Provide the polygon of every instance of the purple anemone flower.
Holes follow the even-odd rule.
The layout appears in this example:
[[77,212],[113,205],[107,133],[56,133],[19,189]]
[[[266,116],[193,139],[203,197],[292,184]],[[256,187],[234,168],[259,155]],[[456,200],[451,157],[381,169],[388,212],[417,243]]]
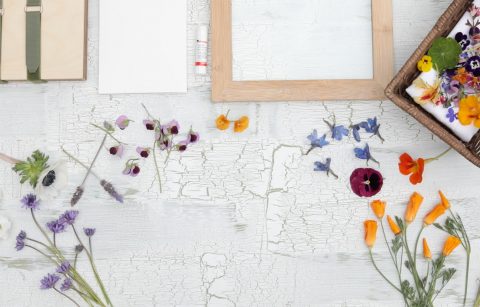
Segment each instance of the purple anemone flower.
[[84,232],[87,237],[91,237],[95,234],[96,230],[95,228],[84,228]]
[[65,231],[65,225],[62,221],[58,220],[55,220],[48,223],[47,224],[47,228],[55,234],[57,234]]
[[40,202],[34,194],[30,193],[30,194],[25,195],[21,200],[22,203],[24,208],[34,210],[39,208]]
[[59,222],[64,224],[73,225],[79,213],[79,211],[73,210],[66,210],[65,213],[60,216],[59,221]]
[[383,186],[383,177],[379,171],[369,168],[360,168],[355,170],[354,170],[350,178],[351,187],[353,192],[357,195],[361,197],[371,197],[379,193]]
[[54,274],[48,274],[41,280],[41,284],[40,288],[46,290],[44,289],[49,289],[53,288],[60,279],[60,278],[58,275]]

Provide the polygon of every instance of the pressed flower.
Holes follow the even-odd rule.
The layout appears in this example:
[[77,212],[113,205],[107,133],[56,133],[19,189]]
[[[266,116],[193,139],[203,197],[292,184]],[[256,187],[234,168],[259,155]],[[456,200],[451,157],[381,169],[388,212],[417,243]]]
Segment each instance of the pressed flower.
[[79,211],[73,210],[66,210],[65,213],[60,216],[59,221],[60,223],[64,223],[69,225],[73,225],[79,213]]
[[0,240],[5,239],[8,237],[11,227],[11,223],[9,219],[5,217],[0,215]]
[[49,167],[48,163],[49,157],[43,153],[37,150],[38,151],[34,151],[30,157],[28,157],[26,161],[17,162],[13,168],[13,171],[19,174],[21,178],[20,182],[23,184],[28,181],[30,185],[34,188],[36,187],[39,181],[40,175]]
[[415,218],[422,203],[423,203],[424,197],[415,191],[410,198],[405,214],[405,220],[408,224],[412,222]]
[[35,192],[38,197],[42,199],[50,200],[58,196],[64,188],[68,183],[68,176],[67,163],[64,161],[58,161],[50,167],[48,167],[40,174],[38,183],[35,189]]
[[136,159],[131,159],[126,162],[125,167],[122,173],[125,175],[129,175],[133,177],[137,176],[140,172],[140,168],[136,162],[134,162],[138,160]]
[[162,133],[166,135],[170,134],[172,135],[176,135],[179,133],[180,127],[178,121],[174,120],[171,121],[165,125],[164,124],[161,128]]
[[465,67],[467,71],[471,73],[475,76],[480,76],[480,57],[478,56],[474,56],[470,58],[469,58],[465,64]]
[[418,77],[413,83],[416,87],[423,90],[422,94],[419,96],[415,96],[414,98],[415,102],[419,104],[423,104],[431,102],[435,103],[440,100],[441,93],[440,92],[440,86],[441,82],[438,78],[435,80],[433,84],[429,84],[424,81],[421,77]]
[[433,66],[432,59],[430,56],[426,55],[425,54],[419,62],[418,60],[417,66],[418,70],[422,71],[423,72],[427,72],[431,70]]
[[64,274],[68,273],[70,271],[71,267],[70,263],[67,261],[63,261],[58,267],[56,271],[57,273]]
[[353,171],[350,177],[350,182],[352,190],[355,194],[361,197],[371,197],[378,194],[383,186],[383,178],[380,172],[376,170],[369,168],[360,168]]
[[368,162],[371,160],[378,164],[380,163],[371,155],[370,148],[368,144],[366,144],[364,148],[355,148],[354,150],[355,156],[359,159],[366,160],[368,165]]
[[62,284],[61,285],[60,290],[64,292],[70,290],[72,288],[73,284],[73,282],[71,278],[65,278]]
[[109,149],[109,153],[112,155],[117,156],[121,158],[123,155],[124,150],[124,146],[122,144],[118,144],[120,145],[110,147]]
[[397,235],[401,233],[401,229],[400,228],[390,216],[388,214],[387,219],[387,220],[391,230],[394,234],[395,235]]
[[430,260],[432,259],[432,254],[427,242],[427,241],[424,237],[423,240],[423,254],[425,259]]
[[154,130],[156,125],[154,121],[153,120],[145,119],[147,120],[143,120],[143,123],[146,129],[149,130]]
[[359,143],[361,140],[358,131],[362,128],[368,133],[378,136],[382,142],[384,141],[383,137],[381,135],[379,130],[380,128],[380,124],[378,124],[377,116],[373,118],[369,118],[365,121],[359,123],[359,124],[353,126],[351,127],[357,127],[352,130],[354,135],[354,137]]
[[26,232],[22,230],[17,236],[16,239],[16,244],[15,249],[18,251],[22,250],[25,246],[25,241],[27,237],[27,236]]
[[446,197],[442,191],[439,191],[439,194],[441,199],[441,203],[445,209],[449,209],[451,206],[449,201]]
[[57,234],[65,231],[65,224],[58,220],[55,220],[48,223],[47,224],[47,228],[52,232],[55,234]]
[[436,206],[425,216],[424,220],[424,224],[426,225],[430,225],[434,223],[438,217],[439,217],[445,213],[446,209],[442,204],[440,204]]
[[473,123],[475,127],[480,128],[480,100],[475,96],[471,95],[464,98],[460,101],[459,106],[458,119],[462,125],[470,125]]
[[116,119],[115,123],[119,129],[123,130],[126,129],[131,121],[126,115],[121,115]]
[[447,257],[448,256],[461,244],[461,240],[458,237],[454,236],[449,236],[446,241],[445,241],[443,250],[442,252],[443,256]]
[[249,126],[249,118],[246,116],[242,116],[242,117],[234,122],[234,132],[239,133],[240,133],[246,130]]
[[41,284],[40,288],[46,290],[44,289],[49,289],[53,288],[60,279],[60,278],[58,275],[54,274],[48,274],[41,280]]
[[136,150],[139,155],[144,158],[148,158],[148,157],[150,153],[150,149],[145,147],[137,147]]
[[165,138],[164,140],[158,141],[157,140],[157,145],[161,151],[167,150],[171,148],[172,148],[172,143],[170,139]]
[[456,73],[454,77],[453,75],[453,80],[457,81],[462,85],[468,82],[470,75],[463,66],[456,71]]
[[364,232],[365,230],[364,239],[366,244],[370,249],[374,246],[376,239],[376,234],[378,226],[377,227],[377,222],[373,220],[368,220],[364,222]]
[[229,128],[230,124],[230,120],[228,120],[227,116],[223,115],[218,116],[216,120],[216,125],[217,129],[221,130],[225,130]]
[[414,160],[409,154],[405,153],[400,156],[399,169],[401,174],[406,175],[410,175],[410,182],[415,185],[423,181],[423,175],[425,163],[425,159],[421,158]]
[[330,164],[331,166],[331,158],[327,158],[325,163],[320,162],[318,161],[314,162],[315,167],[314,170],[315,171],[326,172],[328,177],[331,174],[336,178],[338,179],[338,176],[332,170]]
[[455,36],[455,40],[458,42],[462,49],[463,50],[465,50],[470,44],[471,43],[467,35],[462,33],[463,32],[458,32]]
[[24,208],[33,210],[38,209],[38,208],[40,204],[40,200],[38,200],[36,195],[31,193],[29,194],[28,194],[22,198],[21,203],[22,203]]
[[124,200],[123,195],[119,194],[111,183],[105,180],[101,180],[100,183],[100,184],[108,194],[114,198],[117,201],[121,203],[123,203]]
[[81,253],[84,249],[83,245],[79,245],[81,244],[77,245],[76,245],[74,249],[77,254]]
[[83,229],[85,234],[87,237],[91,237],[95,234],[96,230],[95,228],[85,228]]
[[333,124],[325,120],[324,121],[329,127],[332,134],[332,139],[334,139],[338,141],[340,141],[345,137],[349,135],[349,130],[342,125],[336,125],[335,122]]
[[306,138],[310,141],[311,148],[309,151],[309,152],[315,148],[322,148],[325,146],[329,145],[329,143],[330,142],[326,141],[326,134],[320,137],[319,138],[318,133],[316,129],[312,130],[314,131]]
[[381,219],[384,217],[385,211],[386,203],[380,200],[375,200],[371,202],[371,206],[372,210],[377,217],[377,218]]
[[180,142],[176,145],[176,149],[180,152],[183,152],[187,150],[188,145],[188,141],[184,140],[186,141],[182,141]]
[[446,118],[448,119],[450,123],[453,123],[457,118],[458,117],[453,108],[449,108],[448,111],[447,115],[446,113]]
[[187,137],[187,143],[190,144],[197,143],[199,141],[200,137],[199,133],[191,131],[190,131]]

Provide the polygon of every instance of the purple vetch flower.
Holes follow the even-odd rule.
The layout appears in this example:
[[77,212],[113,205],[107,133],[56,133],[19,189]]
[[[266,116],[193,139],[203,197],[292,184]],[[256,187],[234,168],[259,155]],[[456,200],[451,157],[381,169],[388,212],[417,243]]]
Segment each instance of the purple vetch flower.
[[59,221],[60,223],[64,224],[73,225],[79,213],[79,211],[73,210],[66,210],[65,213],[60,216]]
[[166,138],[165,139],[157,141],[157,145],[161,151],[163,151],[171,148],[172,147],[172,143],[170,139]]
[[146,119],[142,121],[144,122],[143,123],[146,129],[149,130],[154,130],[156,125],[154,121],[152,120]]
[[83,229],[85,234],[87,237],[91,237],[95,234],[96,230],[95,228],[85,228]]
[[131,121],[126,115],[121,115],[116,119],[115,123],[119,129],[123,130],[126,129]]
[[191,131],[190,131],[187,137],[187,141],[190,145],[190,143],[194,144],[192,143],[196,143],[198,142],[200,138],[199,133]]
[[40,288],[46,290],[44,289],[49,289],[53,288],[60,279],[60,278],[58,275],[54,274],[48,274],[41,280],[41,284]]
[[188,141],[184,140],[186,141],[180,141],[176,146],[176,148],[179,152],[183,152],[187,150],[188,142]]
[[63,261],[60,266],[57,268],[56,272],[61,274],[65,274],[69,272],[71,268],[71,266],[69,262],[67,261]]
[[467,71],[471,73],[475,76],[480,76],[480,56],[471,56],[473,57],[469,58],[465,64],[465,67]]
[[465,50],[470,44],[471,43],[467,35],[462,33],[463,32],[458,32],[455,36],[455,40],[458,42],[462,49],[463,50]]
[[40,204],[40,200],[37,199],[36,195],[35,195],[31,193],[24,196],[21,201],[23,205],[24,208],[33,210],[38,209],[38,208]]
[[319,137],[316,129],[312,130],[314,131],[306,138],[310,141],[311,148],[322,148],[325,146],[329,145],[329,143],[330,142],[326,141],[326,134],[322,135],[324,136]]
[[177,135],[179,132],[180,128],[179,123],[175,120],[173,120],[171,121],[165,125],[162,125],[161,129],[163,133],[163,134],[168,135],[168,134]]
[[148,158],[148,157],[150,153],[150,149],[146,147],[137,147],[136,150],[139,155],[144,158]]
[[123,155],[124,150],[124,146],[122,144],[118,144],[120,145],[110,147],[109,150],[108,150],[111,155],[117,156],[121,158]]
[[48,223],[47,224],[47,228],[52,232],[55,234],[57,234],[65,231],[65,224],[62,222],[58,220],[55,220]]
[[73,285],[73,282],[71,278],[65,278],[62,284],[61,285],[60,290],[64,292],[65,291],[67,291],[71,289]]
[[356,157],[360,159],[366,160],[367,162],[371,160],[379,164],[379,162],[375,159],[373,157],[370,152],[370,149],[368,144],[366,144],[364,148],[355,148],[354,151]]

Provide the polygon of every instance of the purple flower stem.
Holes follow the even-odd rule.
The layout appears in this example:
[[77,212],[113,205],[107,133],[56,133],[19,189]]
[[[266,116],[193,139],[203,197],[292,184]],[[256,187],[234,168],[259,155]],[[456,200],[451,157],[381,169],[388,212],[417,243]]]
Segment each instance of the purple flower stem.
[[104,144],[105,144],[107,137],[108,134],[106,133],[96,153],[94,158],[91,163],[83,180],[80,186],[82,186],[83,187],[94,165],[98,157],[100,152],[102,149]]
[[68,299],[69,300],[77,306],[80,307],[80,306],[76,301],[66,294],[60,291],[55,287],[52,288],[61,295]]

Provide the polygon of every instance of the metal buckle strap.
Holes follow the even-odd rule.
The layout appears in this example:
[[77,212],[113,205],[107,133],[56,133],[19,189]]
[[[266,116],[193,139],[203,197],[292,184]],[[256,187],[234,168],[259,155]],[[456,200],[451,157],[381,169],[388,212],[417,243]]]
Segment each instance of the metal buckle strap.
[[40,64],[41,58],[40,54],[41,50],[41,15],[42,11],[41,4],[41,0],[27,0],[25,9],[26,17],[26,53],[27,75],[27,79],[31,81],[41,81],[40,70]]

